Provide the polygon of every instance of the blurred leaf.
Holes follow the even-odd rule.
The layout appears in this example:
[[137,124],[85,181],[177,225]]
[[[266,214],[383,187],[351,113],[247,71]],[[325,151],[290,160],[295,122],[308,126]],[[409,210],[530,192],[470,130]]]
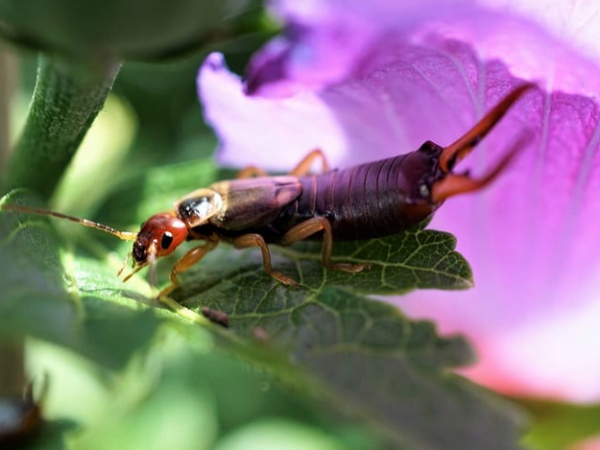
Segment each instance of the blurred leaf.
[[533,415],[532,426],[523,442],[529,447],[538,450],[561,450],[569,447],[584,439],[600,435],[600,404],[590,405],[582,405],[525,401],[524,404]]
[[[49,199],[79,145],[104,102],[124,58],[133,56],[158,59],[161,55],[186,49],[190,52],[211,44],[216,40],[227,40],[238,33],[248,33],[246,20],[240,18],[240,25],[233,19],[251,4],[252,0],[235,0],[224,3],[215,1],[181,0],[168,4],[158,1],[121,2],[92,0],[82,3],[70,0],[31,1],[24,7],[22,2],[8,0],[0,3],[0,33],[17,41],[52,53],[41,58],[33,101],[22,135],[5,171],[1,194],[20,187],[30,189],[45,199]],[[170,95],[164,108],[141,108],[137,111],[160,110],[162,118],[173,116],[175,122],[188,112],[182,105],[195,101],[195,95],[190,95],[193,88],[193,79],[187,71],[188,89],[180,90],[177,102]],[[146,135],[142,130],[141,137],[153,142],[152,136]],[[227,27],[221,27],[224,19],[233,22]],[[261,27],[260,20],[249,21],[257,27]],[[157,144],[164,148],[167,144],[163,141]],[[260,12],[248,16],[262,17]]]
[[[102,290],[94,289],[84,293],[77,286],[81,279],[74,278],[63,266],[60,255],[64,248],[61,242],[48,224],[48,219],[37,216],[23,216],[0,210],[0,230],[4,238],[0,243],[0,264],[3,269],[0,275],[0,337],[35,336],[70,348],[93,360],[100,362],[107,367],[115,369],[123,367],[135,352],[146,348],[160,322],[150,310],[135,312],[136,300],[124,298],[120,289],[110,287],[107,282],[109,272],[115,282],[114,272],[110,271],[100,262],[88,267],[88,275],[101,275],[104,271]],[[4,197],[0,202],[21,203],[34,204],[33,197]],[[109,303],[105,300],[119,297],[119,303]],[[90,279],[85,280],[88,286],[94,286]]]
[[[337,429],[336,421],[327,421],[328,410],[300,396],[283,391],[278,385],[268,381],[266,375],[256,371],[234,358],[228,358],[222,353],[208,348],[199,351],[190,346],[189,340],[194,333],[182,335],[170,328],[161,333],[160,345],[153,346],[146,360],[131,368],[114,387],[114,400],[101,418],[73,438],[73,449],[93,449],[118,448],[122,450],[145,448],[209,449],[231,440],[227,437],[248,426],[264,423],[265,418],[276,417],[281,421],[312,431],[313,436],[305,434],[306,438],[327,435],[332,442],[338,442],[338,448],[362,450],[366,448],[379,449],[374,438],[363,432],[363,436],[373,442],[367,447],[359,447],[354,444],[343,446],[344,438]],[[304,443],[310,448],[312,442],[308,441]]]
[[49,421],[43,422],[39,428],[33,432],[22,441],[12,444],[12,443],[2,447],[3,449],[12,450],[26,450],[30,449],[41,450],[64,450],[68,448],[65,441],[65,434],[75,429],[75,424],[69,421],[60,420],[62,421]]
[[[98,424],[73,446],[74,449],[98,450],[110,448],[159,450],[171,447],[177,449],[201,450],[210,448],[218,433],[215,406],[208,395],[190,395],[187,384],[177,383],[164,383],[158,390],[130,408],[121,408],[106,417],[105,421]],[[175,403],[177,408],[171,408]],[[163,413],[168,410],[168,414]]]
[[49,336],[56,333],[63,333],[76,318],[75,306],[65,301],[67,295],[63,279],[63,271],[59,256],[59,245],[56,236],[50,232],[45,220],[36,219],[23,223],[13,214],[0,211],[0,230],[2,238],[0,242],[0,262],[2,269],[0,273],[0,333],[28,333],[32,331],[41,336]]
[[19,43],[39,49],[87,58],[108,54],[123,58],[153,58],[214,39],[212,35],[221,33],[219,23],[238,15],[253,3],[249,0],[236,0],[224,2],[217,0],[177,0],[166,2],[159,0],[132,0],[124,2],[117,0],[90,0],[83,2],[75,0],[5,0],[0,3],[0,34]]
[[124,165],[136,131],[136,124],[130,107],[126,102],[114,95],[109,95],[102,112],[93,123],[76,154],[62,177],[53,198],[53,208],[60,211],[69,211],[81,215],[90,216],[86,208],[96,205],[113,187],[115,181],[121,173]]
[[216,446],[215,450],[277,450],[281,449],[292,450],[342,450],[346,449],[340,441],[321,431],[292,421],[279,419],[268,419],[247,425],[228,437]]

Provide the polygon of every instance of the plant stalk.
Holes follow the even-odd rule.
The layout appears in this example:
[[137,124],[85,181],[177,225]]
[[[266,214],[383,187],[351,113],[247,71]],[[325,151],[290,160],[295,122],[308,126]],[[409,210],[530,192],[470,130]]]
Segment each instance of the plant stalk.
[[35,89],[27,120],[22,134],[8,161],[2,189],[6,191],[17,188],[27,188],[46,200],[51,197],[60,179],[96,116],[102,107],[121,66],[120,62],[108,60],[91,64],[87,62],[76,62],[52,56],[41,56]]
[[[16,85],[18,67],[16,58],[11,52],[9,47],[0,42],[0,169],[5,167],[8,159],[10,144],[11,118],[10,115],[12,101]],[[0,170],[0,184],[2,179],[2,170]]]

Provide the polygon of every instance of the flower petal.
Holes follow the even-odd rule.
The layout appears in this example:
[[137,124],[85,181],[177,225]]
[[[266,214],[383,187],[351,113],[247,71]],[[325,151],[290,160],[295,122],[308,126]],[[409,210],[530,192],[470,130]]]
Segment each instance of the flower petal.
[[286,96],[307,88],[318,89],[344,80],[362,67],[365,58],[370,61],[382,38],[398,39],[399,33],[404,42],[418,44],[433,34],[471,44],[478,56],[489,60],[496,59],[502,60],[515,76],[527,79],[543,81],[550,90],[565,90],[573,93],[594,94],[597,85],[592,75],[600,63],[600,48],[597,44],[600,16],[595,5],[577,6],[570,0],[548,2],[544,7],[536,0],[515,3],[508,0],[455,1],[451,3],[433,0],[395,2],[387,0],[362,1],[358,0],[306,0],[302,2],[280,0],[271,2],[273,12],[286,23],[286,33],[274,40],[253,58],[248,70],[247,93],[268,96]]
[[220,139],[219,162],[225,165],[237,167],[248,165],[258,165],[275,170],[286,170],[310,150],[317,148],[326,148],[329,156],[342,161],[346,148],[346,139],[335,118],[333,113],[322,99],[310,92],[276,102],[260,98],[247,97],[243,92],[240,78],[229,72],[224,62],[222,55],[215,53],[209,56],[201,68],[198,77],[198,90],[204,106],[206,121],[214,127]]

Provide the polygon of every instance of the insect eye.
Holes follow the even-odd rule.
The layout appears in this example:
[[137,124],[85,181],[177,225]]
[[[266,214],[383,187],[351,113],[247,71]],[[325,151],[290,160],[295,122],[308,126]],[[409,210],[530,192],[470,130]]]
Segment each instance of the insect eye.
[[161,248],[167,250],[173,241],[173,236],[171,232],[167,231],[162,235],[161,242]]

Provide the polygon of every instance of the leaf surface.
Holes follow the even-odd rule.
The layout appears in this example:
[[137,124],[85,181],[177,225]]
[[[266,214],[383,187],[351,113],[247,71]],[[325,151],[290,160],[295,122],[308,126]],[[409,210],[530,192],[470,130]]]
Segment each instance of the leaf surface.
[[[413,449],[516,449],[521,417],[514,408],[447,370],[467,364],[474,359],[470,347],[461,337],[439,337],[432,323],[409,320],[391,305],[370,298],[365,295],[400,293],[419,288],[461,289],[472,283],[470,266],[455,250],[455,239],[446,233],[418,228],[399,235],[364,242],[334,243],[334,260],[342,262],[370,262],[372,267],[356,275],[322,268],[319,243],[301,243],[285,249],[273,247],[273,267],[300,282],[299,288],[281,285],[263,272],[260,253],[255,248],[239,252],[224,244],[184,275],[172,298],[198,312],[205,306],[229,314],[230,329],[213,328],[219,346],[307,393],[332,407],[371,425],[396,446]],[[40,295],[59,318],[41,327],[39,320],[26,320],[24,303],[12,303],[15,312],[0,319],[0,331],[3,325],[62,343],[111,368],[118,368],[153,339],[160,322],[147,306],[157,305],[138,276],[129,287],[115,278],[115,258],[102,249],[93,256],[82,250],[68,251],[45,219],[2,212],[0,222],[5,230],[15,230],[3,244],[7,254],[16,255],[14,274],[2,280],[10,286],[32,277],[46,294]],[[128,211],[145,211],[164,200],[162,195],[155,199],[147,199]],[[166,186],[175,199],[180,194],[181,186],[176,181]],[[171,265],[166,261],[157,273],[162,280]],[[55,292],[57,308],[49,304],[48,293]],[[196,345],[197,334],[189,333],[189,345]],[[140,179],[135,185],[145,188],[148,180]],[[170,169],[181,172],[181,165]]]

